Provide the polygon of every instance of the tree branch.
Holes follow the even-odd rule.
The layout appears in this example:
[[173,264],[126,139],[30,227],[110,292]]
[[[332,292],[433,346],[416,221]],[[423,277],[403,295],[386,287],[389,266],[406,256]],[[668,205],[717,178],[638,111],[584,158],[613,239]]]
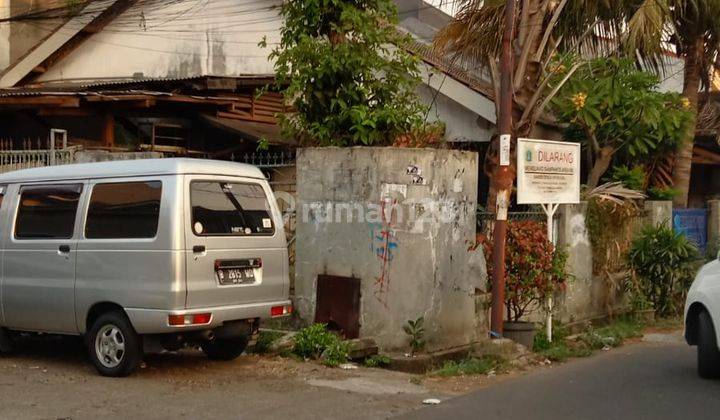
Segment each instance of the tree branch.
[[535,61],[540,61],[542,57],[543,52],[546,47],[548,41],[553,30],[555,25],[556,25],[561,13],[565,6],[568,0],[562,0],[555,10],[553,15],[546,29],[539,47],[536,52]]
[[531,126],[534,126],[544,109],[551,100],[556,96],[559,91],[574,73],[578,69],[582,63],[577,63],[573,65],[573,66],[559,83],[550,93],[544,100],[537,109],[534,110],[530,119]]

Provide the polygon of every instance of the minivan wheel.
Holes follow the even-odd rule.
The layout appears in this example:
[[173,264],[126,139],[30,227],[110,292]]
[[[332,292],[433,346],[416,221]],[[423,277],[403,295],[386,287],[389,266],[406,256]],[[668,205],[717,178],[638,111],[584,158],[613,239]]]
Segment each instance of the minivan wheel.
[[14,350],[14,348],[11,336],[5,328],[0,328],[0,354],[6,353],[12,353]]
[[712,320],[708,312],[703,311],[699,314],[698,325],[698,348],[697,352],[698,360],[698,370],[699,374],[702,378],[713,379],[720,378],[720,351],[717,345],[716,336]]
[[125,315],[117,311],[102,314],[94,323],[88,334],[87,341],[90,356],[98,372],[103,376],[122,377],[132,374],[138,367],[142,358],[142,348],[140,338],[133,328]]
[[243,335],[238,337],[211,340],[203,342],[201,345],[202,350],[210,360],[219,360],[228,361],[233,360],[240,356],[248,345],[248,337]]

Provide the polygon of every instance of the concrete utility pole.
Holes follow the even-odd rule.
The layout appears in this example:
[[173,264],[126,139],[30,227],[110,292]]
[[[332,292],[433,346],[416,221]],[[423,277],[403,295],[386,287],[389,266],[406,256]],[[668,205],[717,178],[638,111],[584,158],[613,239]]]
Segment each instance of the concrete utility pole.
[[505,294],[505,254],[507,223],[507,215],[513,183],[513,177],[510,167],[511,144],[513,140],[512,105],[513,90],[512,85],[513,65],[512,42],[514,35],[515,7],[515,0],[506,0],[500,69],[500,99],[498,130],[500,135],[499,154],[499,163],[496,167],[491,182],[495,183],[497,193],[496,206],[496,217],[493,236],[493,277],[491,323],[490,338],[501,338],[503,334],[504,302]]

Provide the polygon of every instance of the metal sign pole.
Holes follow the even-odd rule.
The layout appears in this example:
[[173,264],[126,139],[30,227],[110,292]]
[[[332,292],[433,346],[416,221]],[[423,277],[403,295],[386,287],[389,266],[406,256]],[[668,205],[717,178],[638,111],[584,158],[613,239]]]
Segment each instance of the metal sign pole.
[[[554,229],[554,216],[560,204],[555,203],[550,203],[548,204],[541,204],[547,218],[547,232],[548,240],[555,246]],[[547,341],[552,342],[552,321],[553,299],[552,294],[547,297],[546,303],[547,307],[546,328]]]

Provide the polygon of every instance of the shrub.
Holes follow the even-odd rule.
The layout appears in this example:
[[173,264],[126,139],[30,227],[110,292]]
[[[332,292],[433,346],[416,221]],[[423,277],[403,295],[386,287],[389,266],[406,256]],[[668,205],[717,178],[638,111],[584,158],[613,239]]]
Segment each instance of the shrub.
[[253,350],[254,353],[261,354],[267,353],[273,343],[283,336],[283,333],[276,331],[260,331],[256,344]]
[[336,337],[336,340],[329,344],[325,349],[321,355],[321,360],[324,365],[334,367],[347,362],[350,349],[350,343],[342,340]]
[[[533,309],[541,302],[558,290],[564,288],[568,276],[565,270],[565,263],[567,259],[567,253],[556,249],[548,239],[545,227],[534,221],[513,221],[508,223],[506,250],[505,304],[508,321],[519,321],[522,316]],[[492,244],[484,237],[480,239],[484,247],[489,274],[492,274]]]
[[369,357],[364,360],[364,365],[367,367],[384,367],[389,366],[391,361],[389,357],[384,355],[376,355]]
[[613,167],[611,175],[611,182],[621,182],[625,188],[643,192],[646,178],[646,172],[642,166],[637,166],[630,168],[624,165],[622,165]]
[[660,188],[656,187],[650,187],[647,192],[648,198],[651,200],[668,201],[673,200],[673,198],[679,194],[679,190],[669,187]]
[[311,326],[303,329],[295,336],[295,343],[293,349],[295,354],[304,358],[322,359],[324,364],[330,366],[336,366],[347,361],[347,357],[350,350],[349,344],[341,340],[338,336],[327,330],[327,324],[315,324]]
[[697,249],[684,235],[674,232],[668,225],[664,224],[656,227],[650,226],[644,228],[638,238],[633,241],[627,257],[632,273],[633,282],[638,290],[645,295],[652,304],[657,315],[666,316],[678,314],[684,300],[684,295],[692,280],[693,270],[692,262],[698,255]]

